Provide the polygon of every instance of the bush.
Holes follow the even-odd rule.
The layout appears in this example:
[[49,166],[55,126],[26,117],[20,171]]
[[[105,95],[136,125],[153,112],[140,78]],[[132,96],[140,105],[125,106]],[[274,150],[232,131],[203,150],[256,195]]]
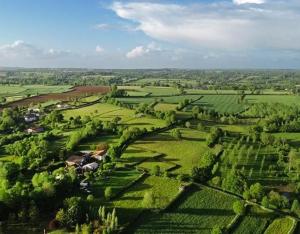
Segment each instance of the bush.
[[108,200],[110,200],[113,194],[112,192],[112,188],[110,187],[106,187],[104,193],[105,198]]
[[238,215],[243,215],[245,212],[245,205],[243,201],[237,201],[233,203],[233,211]]

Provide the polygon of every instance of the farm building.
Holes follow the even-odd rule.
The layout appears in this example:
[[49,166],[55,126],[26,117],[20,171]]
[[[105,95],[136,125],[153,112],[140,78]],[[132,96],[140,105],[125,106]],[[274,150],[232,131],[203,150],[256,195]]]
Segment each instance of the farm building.
[[34,113],[29,113],[25,115],[24,114],[24,119],[26,123],[30,123],[38,120],[39,118],[39,116]]
[[73,155],[69,157],[66,161],[67,166],[74,166],[78,165],[76,166],[80,165],[81,161],[85,158],[83,156]]
[[93,162],[88,164],[87,164],[82,167],[83,170],[86,171],[95,171],[99,166],[99,164],[95,162]]
[[26,130],[28,134],[29,133],[40,133],[44,131],[45,130],[41,127],[31,127]]
[[107,154],[106,152],[108,151],[105,150],[99,150],[101,151],[96,151],[92,154],[91,158],[92,157],[99,161],[103,161],[105,158]]

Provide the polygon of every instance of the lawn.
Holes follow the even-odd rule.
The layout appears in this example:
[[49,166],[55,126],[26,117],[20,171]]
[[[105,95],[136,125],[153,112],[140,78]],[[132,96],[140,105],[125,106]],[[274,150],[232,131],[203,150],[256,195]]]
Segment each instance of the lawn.
[[273,221],[266,230],[264,234],[285,234],[289,233],[289,231],[293,226],[294,223],[292,219],[288,217],[284,217],[282,218],[278,218]]
[[104,191],[106,187],[111,187],[114,195],[116,194],[125,187],[140,176],[142,174],[141,173],[134,169],[118,168],[116,170],[112,171],[112,173],[105,178],[99,179],[96,180],[92,182],[91,187],[92,192],[95,198],[102,200],[103,197],[104,199]]
[[154,194],[155,202],[152,208],[159,208],[161,209],[167,206],[170,202],[177,194],[181,183],[177,180],[172,179],[164,177],[149,176],[136,184],[130,188],[120,197],[114,200],[110,205],[117,208],[117,211],[120,222],[123,224],[127,223],[137,216],[145,207],[142,201],[145,193],[150,191]]
[[177,234],[190,233],[188,234],[196,233],[207,234],[211,233],[211,229],[216,225],[225,226],[236,216],[232,210],[232,205],[236,198],[208,188],[192,188],[191,191],[186,192],[176,203],[171,209],[160,214],[154,215],[147,220],[140,220],[141,224],[135,232],[140,234],[157,233],[172,233]]
[[[178,140],[170,136],[170,131],[158,134],[154,136],[148,137],[138,141],[137,141],[131,145],[138,148],[140,152],[141,151],[147,152],[155,150],[155,152],[165,154],[166,156],[163,160],[179,164],[181,167],[175,172],[189,174],[192,168],[197,165],[199,161],[202,154],[208,150],[208,148],[205,141],[206,133],[191,129],[181,128],[180,130],[182,134],[182,139]],[[125,158],[130,154],[126,154],[126,150],[122,158],[127,159]],[[214,150],[218,151],[221,147],[216,147]],[[139,152],[141,155],[143,153]]]

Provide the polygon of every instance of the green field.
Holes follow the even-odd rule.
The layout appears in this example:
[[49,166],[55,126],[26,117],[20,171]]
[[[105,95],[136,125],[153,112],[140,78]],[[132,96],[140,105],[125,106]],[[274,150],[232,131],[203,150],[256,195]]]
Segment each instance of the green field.
[[129,109],[116,106],[111,104],[102,103],[98,103],[93,105],[81,108],[63,111],[64,119],[68,119],[71,117],[82,116],[80,117],[88,116],[99,119],[103,121],[112,121],[116,116],[121,118],[120,123],[128,126],[144,128],[150,129],[152,127],[161,127],[165,126],[165,121],[150,116],[140,117],[136,117],[134,110]]
[[147,220],[140,220],[141,224],[137,228],[135,232],[140,234],[157,233],[200,233],[207,234],[211,233],[211,229],[216,225],[225,226],[236,216],[232,210],[232,205],[236,198],[208,188],[192,188],[191,191],[186,192],[170,209],[162,213],[163,214],[154,215]]
[[273,103],[281,103],[289,105],[299,105],[300,101],[300,96],[292,95],[247,95],[246,98],[247,102],[251,104],[252,103],[262,102]]
[[234,228],[233,234],[252,234],[254,233],[259,234],[263,234],[265,229],[267,228],[268,224],[273,218],[274,214],[263,210],[258,207],[254,206],[256,207],[251,206],[251,208],[247,215],[242,218],[242,220],[235,229]]
[[145,192],[150,191],[154,194],[155,201],[152,208],[159,208],[161,209],[167,206],[169,203],[176,195],[179,191],[180,181],[168,178],[154,176],[150,176],[142,180],[130,188],[121,196],[117,199],[112,202],[110,206],[116,207],[121,221],[123,224],[128,222],[138,215],[141,211],[145,209],[145,208],[142,202]]
[[227,113],[231,114],[240,112],[244,110],[245,110],[246,106],[243,104],[238,103],[238,98],[240,98],[236,95],[203,95],[203,98],[202,98],[194,103],[193,102],[193,106],[197,105],[205,109],[212,109],[220,113]]
[[[132,144],[132,146],[138,147],[137,154],[142,154],[143,151],[147,152],[155,150],[158,153],[162,153],[166,155],[164,160],[175,163],[180,165],[179,169],[176,170],[176,172],[181,173],[185,173],[189,174],[191,172],[191,168],[199,163],[199,160],[202,154],[208,150],[207,145],[205,141],[206,133],[191,129],[182,128],[180,130],[182,134],[182,139],[178,140],[170,136],[170,132],[165,132],[154,136],[139,140]],[[220,150],[219,145],[213,150],[216,152]],[[126,154],[126,150],[122,158],[127,159],[125,158],[130,154]],[[131,157],[135,153],[131,153]]]
[[292,219],[288,217],[282,217],[284,218],[279,218],[274,220],[269,226],[266,230],[265,233],[266,234],[285,234],[289,233],[289,230],[291,230],[294,224],[293,219]]

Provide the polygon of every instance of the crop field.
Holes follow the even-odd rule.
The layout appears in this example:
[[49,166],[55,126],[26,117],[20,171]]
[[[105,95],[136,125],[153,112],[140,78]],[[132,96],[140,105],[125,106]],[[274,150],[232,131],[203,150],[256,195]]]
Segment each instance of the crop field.
[[265,233],[266,234],[285,234],[289,233],[289,231],[293,226],[294,223],[292,218],[287,217],[282,217],[284,218],[279,218],[274,220],[269,226],[266,230]]
[[194,105],[198,105],[203,108],[208,109],[212,109],[218,112],[223,113],[227,113],[231,114],[240,112],[244,110],[245,110],[246,106],[243,104],[238,103],[238,96],[236,95],[203,95],[203,98],[202,98],[194,103],[193,102],[193,107]]
[[207,234],[211,233],[211,229],[216,225],[225,226],[236,216],[232,210],[232,203],[237,200],[236,198],[208,188],[191,188],[191,190],[183,194],[176,203],[168,211],[164,211],[162,214],[154,215],[147,221],[141,220],[141,224],[134,233],[140,234],[153,233],[200,233]]
[[49,93],[37,96],[27,98],[10,103],[5,106],[7,107],[11,107],[24,106],[32,104],[36,104],[46,102],[52,100],[59,100],[63,101],[68,100],[79,97],[91,95],[96,94],[103,94],[107,93],[110,89],[109,87],[103,86],[78,86],[69,91],[62,93]]
[[[124,89],[129,91],[130,92],[134,91],[139,92],[145,93],[151,96],[164,96],[175,95],[179,94],[178,90],[176,88],[170,87],[160,87],[148,86],[144,87],[138,86],[119,86],[120,89]],[[140,96],[145,96],[143,95],[137,95]]]
[[235,229],[234,228],[233,234],[252,234],[254,233],[259,234],[263,234],[268,225],[272,220],[274,216],[274,214],[267,211],[263,210],[258,207],[253,207],[252,205],[251,209],[246,216],[243,217],[242,220]]
[[273,133],[272,135],[276,137],[277,138],[282,139],[286,139],[289,143],[290,144],[295,147],[300,147],[300,133]]
[[[135,142],[131,145],[138,147],[141,151],[142,150],[146,152],[156,149],[157,153],[162,153],[166,155],[164,160],[178,164],[181,166],[176,172],[181,173],[190,173],[192,167],[197,165],[201,156],[208,148],[205,142],[206,133],[198,131],[191,129],[180,129],[182,134],[182,139],[178,140],[170,136],[170,132],[165,132],[152,137],[149,137]],[[220,146],[216,146],[214,150],[217,151],[216,152],[220,150]],[[127,156],[129,154],[124,154],[122,158]],[[139,154],[142,152],[138,152]]]
[[180,181],[164,177],[150,176],[140,181],[136,184],[124,192],[124,194],[112,202],[111,206],[116,207],[122,223],[127,223],[139,214],[142,210],[146,208],[142,202],[145,192],[150,191],[154,194],[155,201],[152,208],[162,208],[166,207],[169,203],[176,195],[179,191]]

